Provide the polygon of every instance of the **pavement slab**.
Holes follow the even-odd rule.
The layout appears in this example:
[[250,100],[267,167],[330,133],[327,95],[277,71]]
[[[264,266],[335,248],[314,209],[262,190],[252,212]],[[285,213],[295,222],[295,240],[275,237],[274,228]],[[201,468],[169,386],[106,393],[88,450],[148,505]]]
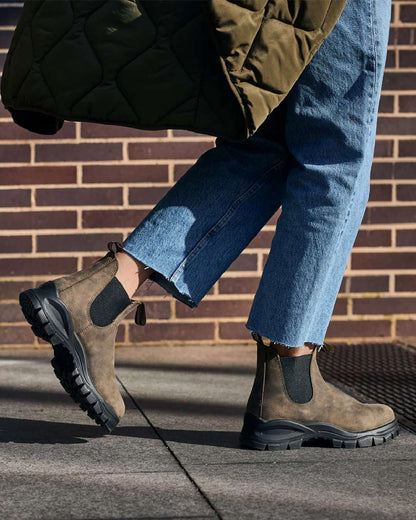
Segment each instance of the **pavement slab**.
[[414,469],[416,460],[416,436],[402,429],[400,436],[395,440],[380,446],[357,450],[334,449],[324,442],[316,442],[297,450],[281,452],[257,451],[238,448],[238,439],[247,400],[254,376],[256,356],[255,347],[234,346],[226,347],[170,347],[146,348],[138,354],[125,349],[118,353],[120,378],[136,403],[182,463],[190,476],[214,505],[221,519],[257,518],[323,519],[402,518],[416,517],[416,477]]
[[258,451],[238,448],[238,439],[246,403],[254,376],[256,352],[253,346],[234,345],[217,347],[183,346],[120,348],[116,350],[117,372],[127,411],[119,426],[109,435],[105,435],[72,401],[63,391],[50,366],[51,350],[20,350],[0,351],[0,503],[3,518],[18,519],[182,519],[313,519],[407,519],[416,517],[415,488],[416,436],[403,429],[397,439],[381,446],[352,450],[334,449],[322,442],[308,445],[299,450],[280,452]]
[[207,518],[215,518],[213,511],[164,444],[123,391],[127,411],[122,423],[112,434],[105,434],[71,399],[63,390],[54,375],[49,362],[52,356],[52,350],[26,352],[0,352],[0,499],[2,519],[54,519]]

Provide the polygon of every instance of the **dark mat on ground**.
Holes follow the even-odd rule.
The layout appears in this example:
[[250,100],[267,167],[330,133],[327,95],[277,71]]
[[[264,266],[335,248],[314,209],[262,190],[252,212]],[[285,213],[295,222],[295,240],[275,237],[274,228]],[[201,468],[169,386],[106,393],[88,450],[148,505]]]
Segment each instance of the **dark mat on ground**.
[[394,409],[401,425],[416,434],[416,347],[411,345],[396,343],[364,343],[362,344],[334,344],[334,351],[330,352],[322,351],[318,357],[320,368],[325,379],[335,385],[341,388],[360,400],[372,401],[387,404]]

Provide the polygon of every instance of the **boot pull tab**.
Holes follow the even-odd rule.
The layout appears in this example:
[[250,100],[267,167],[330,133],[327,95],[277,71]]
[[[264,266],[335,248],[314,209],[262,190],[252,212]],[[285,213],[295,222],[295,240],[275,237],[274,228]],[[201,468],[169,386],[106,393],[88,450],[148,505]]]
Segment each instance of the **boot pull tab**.
[[251,335],[254,341],[261,344],[261,345],[266,346],[263,341],[262,337],[258,334],[252,330]]
[[327,352],[333,353],[335,349],[335,346],[331,344],[324,342],[322,345],[317,348],[317,351],[320,352],[322,351]]
[[139,302],[139,303],[136,309],[135,318],[135,323],[138,325],[142,325],[142,326],[146,324],[146,319],[145,306],[143,302]]
[[114,241],[109,241],[107,245],[109,251],[115,254],[115,253],[120,252],[124,250],[122,245],[120,242]]

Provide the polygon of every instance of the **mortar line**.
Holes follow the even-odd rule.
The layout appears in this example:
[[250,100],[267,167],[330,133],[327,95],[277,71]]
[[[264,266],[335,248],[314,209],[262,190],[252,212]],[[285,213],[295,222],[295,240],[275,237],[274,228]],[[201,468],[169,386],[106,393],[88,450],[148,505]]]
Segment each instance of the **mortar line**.
[[142,415],[154,433],[160,440],[182,470],[188,479],[205,501],[212,510],[218,520],[223,520],[223,518],[218,511],[214,505],[204,492],[192,477],[175,453],[170,447],[154,425],[152,423],[150,419],[129,391],[121,380],[119,376],[116,377],[122,387],[137,409]]

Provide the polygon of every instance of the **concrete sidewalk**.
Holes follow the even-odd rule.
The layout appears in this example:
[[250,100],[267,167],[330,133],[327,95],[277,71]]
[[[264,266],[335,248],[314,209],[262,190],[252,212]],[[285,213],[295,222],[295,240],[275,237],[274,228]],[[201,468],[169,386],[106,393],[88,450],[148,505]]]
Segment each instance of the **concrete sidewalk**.
[[145,347],[117,349],[117,369],[127,407],[126,415],[112,434],[106,435],[78,408],[60,386],[49,363],[53,350],[0,351],[0,462],[0,510],[3,519],[109,519],[300,519],[410,519],[416,517],[416,436],[403,430],[397,439],[381,446],[351,450],[329,448],[323,445],[282,452],[262,452],[240,449],[237,443],[246,401],[251,387],[255,363],[255,346],[215,347]]

